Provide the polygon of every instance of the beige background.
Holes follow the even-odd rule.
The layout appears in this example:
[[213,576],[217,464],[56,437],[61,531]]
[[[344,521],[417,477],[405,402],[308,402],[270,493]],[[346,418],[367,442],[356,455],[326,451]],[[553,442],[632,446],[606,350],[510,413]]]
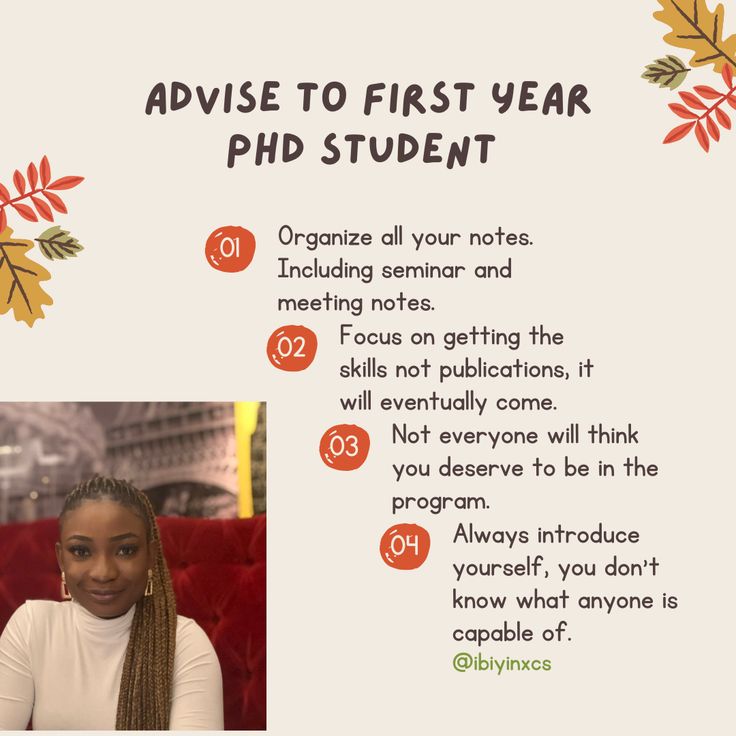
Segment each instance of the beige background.
[[[13,170],[48,155],[55,175],[84,174],[86,182],[67,194],[69,215],[60,220],[88,247],[75,262],[51,264],[53,305],[33,330],[5,315],[0,322],[3,368],[0,400],[261,399],[269,401],[269,731],[274,734],[313,733],[622,733],[725,733],[733,722],[733,543],[732,452],[732,175],[736,134],[729,131],[707,156],[690,139],[666,148],[659,141],[679,120],[665,107],[673,96],[638,79],[645,63],[674,50],[661,40],[667,28],[653,20],[654,1],[601,6],[583,2],[373,4],[354,8],[342,2],[264,7],[243,3],[31,3],[3,8],[3,144],[0,150],[0,180],[10,186]],[[402,415],[345,415],[336,397],[359,392],[360,382],[335,381],[338,365],[350,355],[337,345],[339,314],[278,315],[276,293],[395,294],[396,285],[276,281],[277,228],[285,222],[301,230],[364,229],[379,233],[400,222],[409,230],[525,230],[536,244],[515,258],[511,283],[402,284],[405,294],[433,296],[433,314],[343,318],[376,329],[461,329],[476,324],[519,330],[540,322],[567,333],[564,348],[520,357],[595,361],[594,381],[558,386],[519,385],[514,389],[557,398],[558,417],[429,416],[432,428],[554,427],[569,421],[635,424],[641,429],[639,455],[662,466],[660,478],[644,482],[472,481],[393,482],[390,464],[400,457],[430,461],[444,450],[392,447],[389,423]],[[551,657],[555,668],[547,674],[453,673],[450,657],[463,649],[449,639],[456,625],[489,625],[490,616],[451,611],[452,561],[492,560],[494,549],[452,546],[451,536],[459,520],[502,529],[598,522],[642,532],[641,557],[656,554],[662,564],[656,583],[596,580],[567,586],[569,591],[669,592],[681,597],[678,611],[584,615],[575,611],[523,617],[536,627],[568,619],[574,640],[568,644],[484,647],[485,655]],[[497,135],[489,163],[452,171],[418,164],[327,166],[318,163],[319,140],[330,131],[384,134],[432,129],[453,137],[487,131]],[[145,96],[157,80],[209,85],[280,79],[280,113],[144,116]],[[359,89],[372,81],[432,84],[440,79],[477,83],[471,110],[423,119],[360,115]],[[593,114],[569,119],[511,112],[499,117],[483,95],[493,81],[586,83]],[[225,169],[228,136],[273,130],[297,132],[309,148],[297,164],[256,168],[246,161]],[[431,559],[416,573],[398,573],[381,564],[377,552],[379,536],[394,520],[422,523],[433,535]],[[321,338],[317,360],[304,374],[280,374],[264,360],[265,340],[277,325],[306,322]],[[368,428],[374,443],[367,464],[352,475],[330,472],[315,452],[323,430],[346,420]],[[257,234],[257,256],[245,274],[232,276],[212,271],[203,258],[203,242],[214,227],[241,223]],[[484,493],[496,507],[490,514],[390,515],[392,494]],[[298,112],[295,82],[334,80],[349,84],[350,100],[342,113]],[[451,454],[468,460],[530,458],[534,453],[454,449]],[[375,382],[374,395],[429,392],[431,384]],[[469,592],[524,591],[532,585],[481,580],[463,587]],[[364,252],[365,262],[415,262],[410,251],[389,256],[377,248]],[[437,258],[462,264],[482,259],[460,247]],[[570,549],[560,559],[598,559],[604,554]],[[726,3],[726,31],[736,33],[736,4]],[[15,229],[33,238],[36,226],[11,218]],[[409,349],[384,356],[387,362],[424,354]],[[508,390],[491,383],[475,389],[491,397]],[[694,83],[720,83],[709,71],[698,71]],[[625,452],[613,447],[601,456],[621,460]],[[559,457],[563,451],[540,447],[540,455]]]

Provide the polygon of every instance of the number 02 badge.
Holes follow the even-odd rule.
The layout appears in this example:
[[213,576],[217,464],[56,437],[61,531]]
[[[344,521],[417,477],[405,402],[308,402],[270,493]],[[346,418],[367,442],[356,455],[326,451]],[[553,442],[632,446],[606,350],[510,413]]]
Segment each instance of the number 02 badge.
[[317,349],[317,336],[313,331],[303,325],[287,325],[279,328],[272,333],[267,344],[267,356],[272,365],[280,370],[292,372],[304,370],[311,364],[315,357]]

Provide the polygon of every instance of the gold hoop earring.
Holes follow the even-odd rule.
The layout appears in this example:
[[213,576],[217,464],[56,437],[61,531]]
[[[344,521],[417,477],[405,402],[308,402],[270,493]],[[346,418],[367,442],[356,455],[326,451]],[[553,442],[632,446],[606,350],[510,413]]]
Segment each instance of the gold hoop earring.
[[152,569],[148,569],[148,578],[144,594],[147,598],[153,594],[153,574]]
[[71,596],[67,587],[66,582],[65,576],[65,572],[62,571],[61,575],[61,579],[60,592],[62,600],[71,600]]

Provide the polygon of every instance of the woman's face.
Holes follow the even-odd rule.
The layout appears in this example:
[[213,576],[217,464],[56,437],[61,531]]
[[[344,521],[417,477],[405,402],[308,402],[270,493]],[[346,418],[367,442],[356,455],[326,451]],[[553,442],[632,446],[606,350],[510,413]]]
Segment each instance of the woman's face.
[[153,565],[153,550],[147,539],[145,524],[142,518],[130,509],[113,500],[87,500],[80,506],[64,515],[60,529],[60,540],[55,547],[60,568],[65,574],[67,586],[72,597],[94,615],[104,618],[113,618],[124,614],[144,595],[148,571]]

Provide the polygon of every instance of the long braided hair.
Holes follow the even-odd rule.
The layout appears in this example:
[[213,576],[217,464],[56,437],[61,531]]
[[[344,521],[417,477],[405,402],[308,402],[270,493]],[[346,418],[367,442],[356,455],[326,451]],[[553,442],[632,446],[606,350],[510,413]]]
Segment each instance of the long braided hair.
[[154,543],[156,552],[152,570],[153,594],[143,597],[137,602],[124,662],[117,708],[116,730],[168,730],[170,713],[177,620],[176,605],[170,576],[163,554],[159,532],[152,506],[146,495],[126,481],[102,477],[96,477],[78,485],[67,495],[59,518],[89,500],[112,500],[130,509],[144,519],[149,545]]

